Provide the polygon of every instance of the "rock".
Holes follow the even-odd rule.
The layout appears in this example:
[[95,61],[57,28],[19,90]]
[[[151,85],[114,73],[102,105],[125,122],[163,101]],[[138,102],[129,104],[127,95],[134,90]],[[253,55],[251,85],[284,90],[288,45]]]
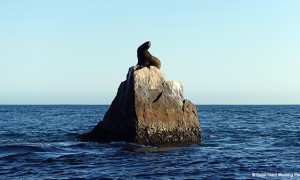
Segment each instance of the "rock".
[[183,98],[183,87],[180,82],[166,81],[164,75],[160,70],[153,66],[141,68],[138,66],[134,66],[129,69],[126,80],[120,84],[118,92],[109,109],[105,115],[103,120],[98,123],[91,132],[79,135],[78,139],[82,141],[110,142],[113,141],[124,141],[150,145],[156,145],[170,143],[180,143],[200,141],[202,137],[196,108],[190,101]]

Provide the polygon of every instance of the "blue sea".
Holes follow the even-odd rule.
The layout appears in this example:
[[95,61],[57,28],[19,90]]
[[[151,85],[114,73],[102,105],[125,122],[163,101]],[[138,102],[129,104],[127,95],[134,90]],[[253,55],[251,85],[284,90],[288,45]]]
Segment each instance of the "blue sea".
[[271,179],[284,178],[300,179],[300,106],[259,106],[219,105],[202,105],[197,108],[203,134],[203,141],[192,145],[165,147],[153,147],[122,142],[116,142],[104,144],[89,142],[80,142],[76,140],[76,134],[90,131],[103,117],[109,106],[96,105],[92,106],[86,105],[0,105],[0,179],[122,179],[249,179],[264,178]]

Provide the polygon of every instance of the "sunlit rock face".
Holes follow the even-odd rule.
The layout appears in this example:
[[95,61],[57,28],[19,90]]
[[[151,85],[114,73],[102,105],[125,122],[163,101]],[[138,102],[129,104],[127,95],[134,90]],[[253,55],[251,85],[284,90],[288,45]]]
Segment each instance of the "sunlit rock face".
[[125,141],[149,145],[155,145],[171,143],[178,143],[195,142],[201,140],[201,132],[196,107],[190,101],[183,98],[183,87],[180,82],[170,81],[165,81],[164,75],[160,70],[153,66],[141,68],[138,66],[132,66],[129,70],[125,81],[120,84],[118,92],[109,109],[105,115],[103,120],[98,123],[91,132],[84,134],[78,136],[79,140],[86,141],[106,142],[117,141]]

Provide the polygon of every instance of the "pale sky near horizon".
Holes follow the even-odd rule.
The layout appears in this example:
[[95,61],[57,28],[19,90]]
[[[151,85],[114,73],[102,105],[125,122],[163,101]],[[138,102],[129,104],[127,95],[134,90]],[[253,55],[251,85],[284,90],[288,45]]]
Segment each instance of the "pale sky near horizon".
[[110,104],[115,96],[120,82],[124,80],[129,67],[137,64],[136,50],[139,45],[148,40],[152,42],[150,52],[161,60],[162,68],[167,80],[180,81],[184,87],[184,96],[196,104],[300,104],[300,1],[294,0],[259,0],[243,1],[237,0],[181,1],[171,0],[137,1],[131,0],[127,1],[65,0],[40,1],[36,0],[0,0],[0,104]]

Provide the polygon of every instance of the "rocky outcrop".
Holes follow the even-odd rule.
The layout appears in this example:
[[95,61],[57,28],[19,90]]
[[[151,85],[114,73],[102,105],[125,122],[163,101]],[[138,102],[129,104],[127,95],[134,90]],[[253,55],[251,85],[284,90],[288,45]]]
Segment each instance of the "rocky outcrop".
[[103,120],[98,123],[91,132],[84,134],[78,136],[79,140],[86,141],[106,142],[117,141],[127,141],[141,144],[154,145],[169,143],[193,142],[201,140],[201,132],[196,107],[190,101],[183,98],[183,85],[179,82],[169,81],[165,81],[164,75],[160,70],[153,66],[141,68],[137,65],[129,69],[126,80],[120,84],[117,95],[113,101]]

